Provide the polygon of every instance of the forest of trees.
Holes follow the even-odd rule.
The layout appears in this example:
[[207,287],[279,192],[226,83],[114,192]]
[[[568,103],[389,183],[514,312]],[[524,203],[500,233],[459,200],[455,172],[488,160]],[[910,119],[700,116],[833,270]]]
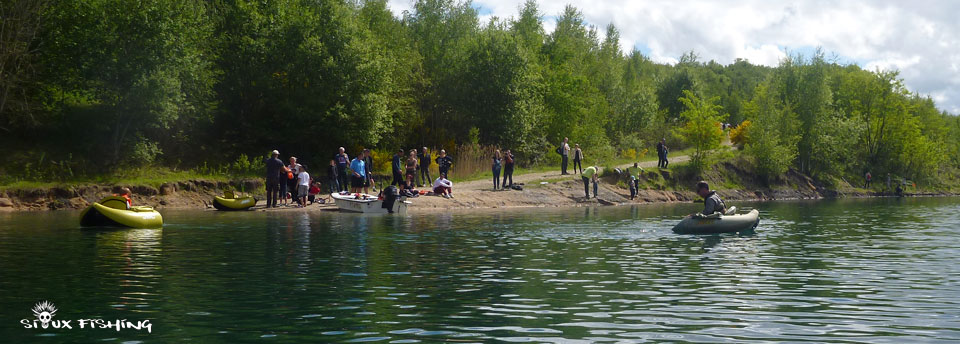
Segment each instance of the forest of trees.
[[[8,0],[0,4],[0,143],[4,148],[0,174],[25,175],[48,164],[91,175],[119,166],[157,165],[182,167],[229,162],[241,154],[261,156],[273,148],[314,159],[328,159],[337,148],[455,147],[460,144],[494,145],[512,149],[526,165],[542,161],[565,135],[596,156],[608,156],[627,149],[644,150],[665,136],[673,147],[694,146],[687,136],[722,121],[735,124],[750,120],[741,151],[761,176],[773,178],[792,168],[814,176],[855,177],[869,171],[934,182],[944,174],[954,175],[960,163],[960,119],[939,109],[929,97],[908,91],[895,71],[873,71],[836,63],[821,52],[808,56],[791,55],[776,67],[759,66],[742,59],[725,66],[688,52],[674,65],[656,63],[637,51],[622,51],[617,26],[597,28],[586,23],[580,10],[569,6],[561,13],[542,13],[532,0],[519,7],[515,16],[482,22],[469,1],[417,0],[411,11],[395,17],[384,0],[145,0],[89,0],[77,1]],[[557,16],[554,32],[544,30],[544,15]]]

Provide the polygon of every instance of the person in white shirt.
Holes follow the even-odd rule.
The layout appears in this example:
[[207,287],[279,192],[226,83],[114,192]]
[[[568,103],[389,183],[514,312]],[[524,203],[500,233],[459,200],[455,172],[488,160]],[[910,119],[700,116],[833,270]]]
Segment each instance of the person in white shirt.
[[300,173],[298,175],[298,181],[297,194],[300,199],[300,207],[304,207],[307,203],[306,203],[309,192],[308,193],[310,182],[310,177],[307,172],[306,167],[298,164],[299,169]]
[[453,198],[452,192],[452,188],[453,184],[450,180],[446,179],[446,174],[441,174],[436,180],[433,185],[433,189],[434,193],[440,195],[445,198]]

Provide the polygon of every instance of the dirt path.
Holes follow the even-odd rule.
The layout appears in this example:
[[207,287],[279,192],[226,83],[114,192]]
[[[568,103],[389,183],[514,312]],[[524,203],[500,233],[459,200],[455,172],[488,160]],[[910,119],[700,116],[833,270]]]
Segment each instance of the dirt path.
[[[476,180],[454,184],[454,198],[450,199],[434,196],[422,196],[411,200],[413,211],[445,208],[449,209],[466,208],[533,207],[568,206],[619,203],[629,202],[623,190],[600,183],[600,200],[593,198],[588,200],[584,199],[583,185],[579,174],[561,175],[560,171],[526,173],[514,176],[513,182],[525,184],[523,191],[509,190],[493,190],[492,180]],[[684,197],[673,192],[661,191],[646,192],[644,201],[652,201],[667,202],[684,200]],[[670,163],[679,163],[689,161],[688,155],[670,157]],[[656,168],[657,161],[645,161],[639,163],[640,168]],[[633,166],[626,164],[618,167],[622,169]]]

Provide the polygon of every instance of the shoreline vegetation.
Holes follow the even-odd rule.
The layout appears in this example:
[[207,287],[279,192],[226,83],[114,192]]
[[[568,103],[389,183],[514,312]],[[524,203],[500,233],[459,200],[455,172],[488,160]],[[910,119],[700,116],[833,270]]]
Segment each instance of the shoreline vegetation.
[[[622,51],[619,29],[612,22],[601,28],[588,23],[579,9],[568,5],[561,13],[543,13],[535,0],[525,1],[513,17],[484,20],[470,1],[415,0],[411,10],[395,16],[385,0],[228,2],[90,0],[86,1],[10,0],[2,4],[0,47],[0,209],[54,209],[79,207],[119,185],[132,187],[137,203],[165,207],[200,207],[228,187],[262,195],[263,154],[277,148],[283,161],[294,155],[319,181],[338,147],[344,147],[350,156],[370,148],[379,182],[390,181],[390,158],[396,150],[429,147],[434,158],[441,148],[453,156],[454,200],[421,199],[421,208],[496,207],[519,205],[581,205],[578,176],[559,176],[559,156],[553,153],[564,137],[583,148],[585,163],[603,169],[602,201],[622,204],[627,182],[610,171],[636,161],[649,165],[641,180],[641,199],[648,201],[692,200],[692,183],[704,179],[730,200],[834,197],[891,193],[894,185],[907,185],[906,193],[955,194],[960,190],[960,117],[939,108],[932,97],[907,89],[897,70],[868,70],[854,64],[842,64],[820,49],[807,56],[790,53],[776,66],[757,65],[741,58],[727,64],[703,60],[694,50],[683,54],[675,63],[658,63],[638,50]],[[491,191],[491,157],[495,149],[513,151],[524,191]],[[672,155],[689,159],[662,171],[652,166],[654,146],[663,139]],[[874,185],[864,185],[869,174]]]
[[[858,188],[844,181],[829,187],[792,169],[774,184],[767,184],[748,169],[744,169],[737,158],[726,158],[710,165],[709,169],[692,175],[692,165],[689,155],[673,157],[676,168],[656,168],[654,160],[644,159],[638,165],[644,169],[639,178],[639,192],[635,200],[630,200],[627,175],[617,173],[616,168],[625,171],[632,163],[601,168],[600,198],[584,199],[580,176],[560,175],[558,168],[550,167],[527,169],[515,176],[515,182],[523,184],[523,190],[492,190],[488,176],[478,175],[456,182],[454,191],[456,199],[447,199],[436,196],[422,196],[412,199],[411,212],[422,213],[450,210],[599,206],[692,202],[702,201],[689,186],[701,177],[714,185],[720,195],[731,205],[739,201],[761,201],[877,197],[891,197],[897,195],[883,184],[871,189]],[[270,210],[264,207],[264,186],[262,178],[250,176],[210,175],[199,178],[174,180],[169,178],[190,175],[183,172],[111,183],[90,182],[30,184],[0,187],[0,212],[82,209],[103,197],[115,194],[118,188],[124,186],[131,188],[135,204],[151,206],[160,209],[198,209],[213,210],[211,199],[227,190],[239,190],[253,195],[260,200],[254,210],[267,211],[331,211],[337,208],[330,203],[303,208],[285,207]],[[960,196],[956,190],[942,190],[918,188],[911,186],[904,186],[903,196]],[[730,154],[732,149],[722,148]]]

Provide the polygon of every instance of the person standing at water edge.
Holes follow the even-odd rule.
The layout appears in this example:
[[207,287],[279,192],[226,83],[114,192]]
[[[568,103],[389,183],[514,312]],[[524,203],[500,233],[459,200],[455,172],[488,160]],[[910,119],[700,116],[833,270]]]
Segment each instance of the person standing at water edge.
[[725,205],[721,198],[717,195],[716,191],[710,190],[708,183],[704,181],[697,182],[697,192],[704,200],[704,209],[702,213],[704,215],[710,215],[716,212],[717,213],[724,214],[726,211]]
[[306,167],[301,165],[299,168],[299,172],[300,172],[297,176],[298,180],[297,189],[297,194],[299,198],[299,207],[305,207],[307,204],[307,197],[309,193],[310,177],[307,172]]
[[870,188],[872,184],[872,175],[868,170],[865,175],[865,188]]
[[[501,187],[505,189],[513,186],[513,182],[512,178],[515,164],[514,159],[513,153],[509,149],[505,151],[503,162],[504,160],[503,182],[502,180]],[[509,183],[507,182],[509,178]]]
[[390,185],[399,186],[402,179],[402,160],[403,150],[399,149],[394,155],[392,159],[392,164],[391,164],[393,179]]
[[500,188],[500,184],[499,180],[502,164],[501,152],[498,148],[494,153],[492,160],[492,172],[493,176],[494,190],[498,190]]
[[338,177],[339,191],[346,191],[348,187],[348,179],[347,168],[350,162],[348,156],[345,152],[344,147],[339,147],[338,154],[333,158],[336,162],[337,166]]
[[570,174],[567,172],[568,162],[569,161],[568,157],[570,149],[568,142],[568,138],[565,137],[560,147],[558,152],[561,156],[561,174],[564,175]]
[[298,183],[298,177],[302,166],[297,162],[297,158],[292,155],[289,159],[289,163],[288,168],[291,172],[294,178],[289,180],[288,188],[293,196],[293,200],[298,203],[300,198]]
[[581,175],[584,186],[585,196],[588,200],[590,198],[589,187],[591,180],[593,184],[594,197],[596,198],[598,194],[598,168],[594,166],[590,166],[583,170]]
[[441,149],[438,158],[436,158],[436,162],[438,163],[440,174],[446,178],[453,163],[453,159],[447,155],[445,150]]
[[283,166],[282,162],[278,157],[280,153],[276,150],[272,150],[270,158],[266,159],[265,163],[266,167],[265,186],[267,195],[266,196],[266,208],[277,207],[277,198],[282,195],[279,194],[280,184],[280,173]]
[[342,189],[339,183],[338,167],[335,160],[330,160],[328,171],[328,177],[329,189],[331,194],[333,193],[340,192]]
[[365,163],[361,154],[360,156],[356,157],[352,160],[350,166],[351,172],[351,193],[359,193],[362,189],[365,182],[366,177],[365,173],[366,173]]
[[576,144],[575,147],[574,152],[573,165],[574,169],[574,173],[582,173],[583,169],[582,165],[582,161],[584,158],[583,153],[581,149],[579,144]]
[[630,185],[629,185],[631,197],[630,198],[632,201],[638,195],[639,189],[639,179],[640,173],[644,170],[638,166],[638,163],[634,163],[634,165],[626,170],[628,171]]
[[432,178],[429,169],[432,163],[431,156],[427,148],[428,147],[422,147],[422,151],[418,154],[419,162],[419,177],[420,179],[418,185],[420,187],[431,182]]
[[366,180],[365,180],[363,192],[365,193],[369,193],[368,190],[372,185],[375,192],[376,190],[375,182],[373,178],[373,160],[371,151],[368,149],[363,149],[362,153],[364,157],[365,167],[366,171],[365,172]]

